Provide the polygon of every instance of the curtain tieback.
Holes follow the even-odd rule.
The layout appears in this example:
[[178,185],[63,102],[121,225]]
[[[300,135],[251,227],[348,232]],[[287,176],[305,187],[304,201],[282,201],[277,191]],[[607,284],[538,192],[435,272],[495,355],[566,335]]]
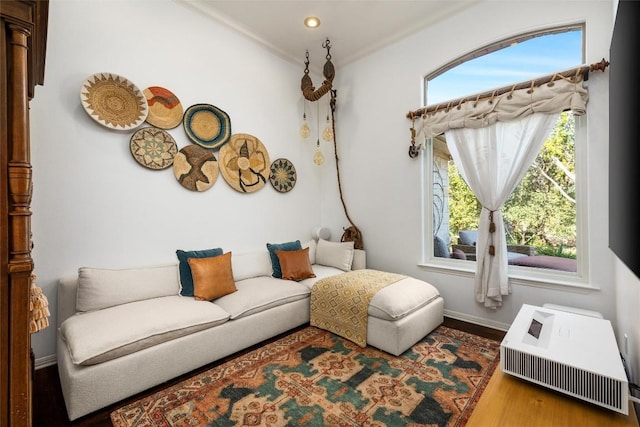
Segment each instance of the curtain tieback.
[[[490,210],[489,213],[489,218],[490,222],[489,227],[489,232],[493,234],[496,230],[496,229],[493,217],[494,210]],[[489,247],[489,253],[491,256],[495,256],[495,247],[492,243]],[[493,243],[493,236],[491,236],[491,240]]]

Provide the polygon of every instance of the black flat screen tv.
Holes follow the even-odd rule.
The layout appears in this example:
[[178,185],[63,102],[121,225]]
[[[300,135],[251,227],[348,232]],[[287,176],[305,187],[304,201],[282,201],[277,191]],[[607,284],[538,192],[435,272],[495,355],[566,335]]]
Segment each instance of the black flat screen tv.
[[640,279],[640,208],[638,208],[640,196],[640,109],[635,105],[640,101],[639,70],[637,66],[637,57],[640,52],[640,2],[629,0],[620,0],[618,6],[610,49],[609,82],[609,247],[620,260]]

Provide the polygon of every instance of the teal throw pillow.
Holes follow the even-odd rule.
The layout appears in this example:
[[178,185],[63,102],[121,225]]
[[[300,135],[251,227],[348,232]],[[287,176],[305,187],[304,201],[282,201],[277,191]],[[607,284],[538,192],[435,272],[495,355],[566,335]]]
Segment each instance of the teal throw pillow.
[[281,267],[276,251],[279,250],[283,251],[300,250],[302,249],[301,243],[298,239],[297,241],[275,244],[267,243],[266,245],[271,259],[272,267],[272,276],[276,278],[282,278],[282,274]]
[[194,286],[191,269],[187,258],[205,258],[217,256],[224,254],[222,248],[213,248],[215,249],[197,250],[188,251],[180,250],[175,250],[179,261],[179,270],[181,285],[181,289],[180,294],[184,296],[194,296]]

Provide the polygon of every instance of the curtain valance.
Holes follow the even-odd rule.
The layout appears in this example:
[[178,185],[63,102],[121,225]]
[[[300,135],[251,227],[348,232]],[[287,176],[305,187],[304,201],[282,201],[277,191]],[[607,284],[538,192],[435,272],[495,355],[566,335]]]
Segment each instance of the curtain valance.
[[[600,62],[581,66],[574,69],[554,73],[527,82],[523,82],[455,100],[410,111],[407,116],[413,123],[411,130],[412,135],[411,148],[415,148],[415,138],[418,133],[430,138],[442,134],[448,130],[467,127],[472,128],[484,127],[499,121],[507,121],[525,117],[536,112],[550,114],[570,110],[577,115],[585,115],[588,92],[583,83],[592,71],[604,71],[610,63],[603,58]],[[410,157],[414,156],[410,148]]]
[[498,121],[508,121],[523,118],[534,113],[542,113],[551,114],[569,110],[578,115],[585,115],[588,98],[588,90],[584,87],[582,79],[578,82],[561,79],[538,86],[515,90],[488,98],[473,100],[465,99],[454,105],[449,104],[447,107],[423,114],[420,119],[416,121],[417,132],[428,138],[441,134],[451,129],[468,128],[479,128],[488,126]]

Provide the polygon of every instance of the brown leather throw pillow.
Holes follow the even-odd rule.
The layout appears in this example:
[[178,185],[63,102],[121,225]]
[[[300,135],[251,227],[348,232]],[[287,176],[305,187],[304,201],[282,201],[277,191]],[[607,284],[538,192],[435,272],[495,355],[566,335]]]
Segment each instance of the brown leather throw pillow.
[[197,258],[188,258],[188,262],[191,268],[194,285],[194,298],[197,300],[205,300],[210,301],[228,294],[235,292],[237,289],[233,277],[231,259],[231,251],[215,257]]
[[308,278],[316,277],[312,269],[309,258],[309,247],[299,250],[277,250],[275,251],[281,266],[282,275],[282,279],[298,281]]

